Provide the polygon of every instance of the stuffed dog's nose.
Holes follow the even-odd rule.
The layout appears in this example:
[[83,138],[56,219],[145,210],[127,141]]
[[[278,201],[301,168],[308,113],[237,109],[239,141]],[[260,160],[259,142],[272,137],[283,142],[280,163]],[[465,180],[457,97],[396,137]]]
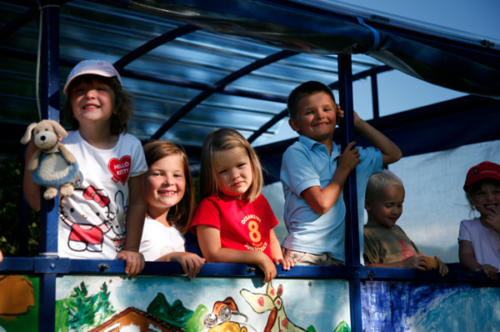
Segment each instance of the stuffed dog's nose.
[[40,136],[40,140],[43,141],[47,138],[44,136]]

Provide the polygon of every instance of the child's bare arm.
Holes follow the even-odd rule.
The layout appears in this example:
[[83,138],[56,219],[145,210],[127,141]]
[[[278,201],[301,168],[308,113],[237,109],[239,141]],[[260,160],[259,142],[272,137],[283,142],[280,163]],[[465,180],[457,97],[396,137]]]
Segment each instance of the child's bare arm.
[[381,150],[383,158],[383,164],[386,165],[393,163],[397,161],[402,158],[402,153],[399,147],[381,132],[362,119],[354,112],[354,124],[356,131],[367,139],[376,147]]
[[359,151],[355,146],[355,142],[351,142],[347,146],[344,151],[340,156],[338,160],[338,166],[332,179],[328,185],[323,188],[316,186],[310,187],[304,190],[301,194],[312,209],[319,214],[324,214],[336,203],[343,187],[348,176],[360,161],[359,158]]
[[28,169],[29,162],[37,149],[32,139],[28,144],[26,149],[25,164],[23,175],[23,191],[27,201],[31,208],[36,211],[40,211],[41,205],[40,186],[32,180],[32,171]]
[[403,260],[391,263],[367,263],[364,265],[374,267],[397,268],[412,268],[422,270],[426,270],[426,266],[425,259],[424,255],[417,254],[412,256],[411,256]]
[[459,243],[459,258],[460,262],[463,266],[469,270],[475,271],[479,271],[481,270],[481,266],[477,261],[475,257],[473,247],[471,242],[470,241],[460,240]]
[[270,239],[271,253],[274,259],[274,263],[278,265],[282,265],[283,270],[284,270],[288,271],[290,268],[294,266],[294,265],[293,261],[289,258],[287,257],[283,257],[283,251],[274,231],[275,230],[271,230],[270,233]]
[[438,271],[441,276],[444,276],[448,274],[449,270],[447,266],[444,262],[442,262],[438,256],[433,257],[435,258],[438,264]]
[[472,242],[464,240],[459,240],[459,258],[460,262],[466,269],[477,272],[481,271],[485,273],[488,277],[493,279],[497,278],[498,269],[492,265],[486,264],[481,264],[476,260],[473,249]]
[[220,232],[218,228],[202,225],[196,226],[196,231],[201,251],[207,262],[234,263],[239,263],[256,265],[264,272],[264,282],[268,282],[276,276],[276,266],[267,255],[260,251],[247,251],[221,247]]
[[118,254],[117,258],[126,260],[126,266],[125,271],[127,275],[133,276],[141,272],[144,267],[144,257],[138,252],[139,248],[146,211],[146,207],[144,199],[144,184],[143,175],[130,178],[128,182],[129,188],[129,202],[126,219],[126,235],[125,248]]

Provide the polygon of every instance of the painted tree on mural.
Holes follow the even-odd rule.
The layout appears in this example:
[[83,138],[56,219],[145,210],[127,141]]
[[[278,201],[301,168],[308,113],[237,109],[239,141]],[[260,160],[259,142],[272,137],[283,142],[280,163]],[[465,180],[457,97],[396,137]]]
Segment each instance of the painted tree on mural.
[[110,293],[108,290],[106,283],[103,283],[99,293],[90,296],[88,293],[87,287],[84,282],[81,282],[79,287],[75,287],[68,300],[65,304],[65,306],[68,311],[68,323],[70,330],[81,331],[85,331],[94,326],[97,326],[103,322],[115,312],[109,300]]
[[96,308],[96,312],[95,325],[99,325],[105,321],[108,317],[115,313],[115,311],[109,300],[110,293],[106,283],[103,283],[100,292],[96,295],[97,297]]

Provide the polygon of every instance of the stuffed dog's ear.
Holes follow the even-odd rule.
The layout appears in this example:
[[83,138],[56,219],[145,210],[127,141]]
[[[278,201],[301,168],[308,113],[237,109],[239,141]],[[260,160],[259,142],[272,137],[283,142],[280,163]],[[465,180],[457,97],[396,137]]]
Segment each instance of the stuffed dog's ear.
[[66,130],[59,124],[60,123],[54,120],[48,120],[49,122],[52,126],[54,130],[58,136],[64,137],[68,136],[68,134]]
[[21,139],[20,141],[22,144],[26,144],[31,140],[31,136],[33,128],[34,128],[39,124],[37,123],[31,123],[27,128],[24,135]]

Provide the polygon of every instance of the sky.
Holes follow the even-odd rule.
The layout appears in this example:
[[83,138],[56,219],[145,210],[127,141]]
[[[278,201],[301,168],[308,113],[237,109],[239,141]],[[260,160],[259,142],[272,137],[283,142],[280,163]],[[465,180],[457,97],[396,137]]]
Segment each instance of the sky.
[[423,23],[454,30],[458,32],[477,36],[483,38],[495,40],[500,44],[500,1],[496,0],[427,0],[411,1],[405,0],[401,1],[391,0],[358,0],[340,1],[326,0],[325,3],[335,4],[360,9],[365,8],[374,13],[385,13],[394,18],[416,20],[416,23]]
[[[399,0],[354,0],[344,1],[324,0],[328,4],[345,6],[361,11],[388,17],[392,20],[403,21],[427,28],[477,40],[487,40],[495,42],[495,48],[500,51],[500,0],[438,0],[421,0],[417,1]],[[378,76],[378,80],[380,92],[379,99],[381,116],[430,104],[459,97],[466,94],[424,82],[397,71],[391,71]],[[363,118],[369,118],[371,108],[369,98],[355,98],[365,96],[369,93],[369,81],[365,80],[354,84],[354,107]],[[367,109],[368,113],[362,113]]]
[[[401,21],[438,31],[479,40],[487,39],[495,42],[496,48],[500,50],[500,0],[422,0],[418,1],[398,0],[353,0],[345,1],[323,0],[314,0],[321,6],[332,6],[333,10],[340,8],[384,16],[396,21]],[[464,93],[434,85],[397,71],[391,71],[378,75],[379,101],[380,115],[383,116],[432,104],[464,96]],[[362,118],[368,120],[372,118],[371,90],[369,78],[355,82],[353,87],[354,109]],[[296,136],[286,122],[282,120],[274,137],[263,137],[256,141],[256,145],[267,144]],[[311,5],[311,1],[305,0],[294,0]]]

